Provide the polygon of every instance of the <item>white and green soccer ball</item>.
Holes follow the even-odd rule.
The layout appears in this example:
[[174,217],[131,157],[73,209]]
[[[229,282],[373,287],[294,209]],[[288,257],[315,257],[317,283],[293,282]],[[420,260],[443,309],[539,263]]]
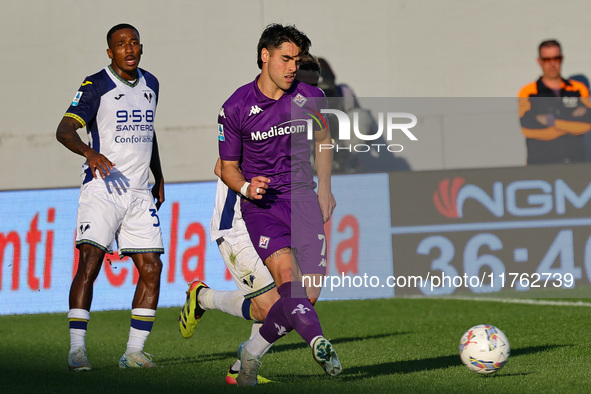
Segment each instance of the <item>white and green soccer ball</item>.
[[491,325],[482,324],[473,327],[465,332],[460,341],[459,349],[460,357],[464,365],[472,371],[481,374],[491,374],[500,370],[506,363],[510,355],[510,345],[508,340],[504,333],[496,327]]

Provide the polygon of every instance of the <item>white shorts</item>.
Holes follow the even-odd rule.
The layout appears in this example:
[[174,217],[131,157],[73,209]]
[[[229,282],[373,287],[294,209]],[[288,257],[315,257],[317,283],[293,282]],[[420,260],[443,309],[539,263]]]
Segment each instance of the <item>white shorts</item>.
[[242,293],[245,299],[249,299],[263,294],[275,287],[274,281],[270,273],[258,255],[247,234],[243,237],[233,238],[230,241],[222,238],[218,242],[218,246],[224,261],[232,277],[238,288]]
[[153,197],[149,190],[141,191],[128,189],[124,194],[110,193],[105,190],[83,186],[80,193],[77,220],[77,227],[76,246],[83,244],[90,244],[110,254],[113,250],[113,241],[117,241],[119,255],[123,256],[138,253],[164,253],[162,236],[159,219]]

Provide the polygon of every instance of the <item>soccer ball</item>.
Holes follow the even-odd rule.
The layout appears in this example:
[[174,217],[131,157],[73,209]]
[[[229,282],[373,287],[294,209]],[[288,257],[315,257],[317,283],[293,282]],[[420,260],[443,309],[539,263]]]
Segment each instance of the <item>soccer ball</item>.
[[494,325],[476,325],[465,332],[460,341],[459,349],[460,357],[464,365],[470,370],[480,374],[491,374],[496,372],[504,366],[510,355],[510,345],[508,340],[504,333]]

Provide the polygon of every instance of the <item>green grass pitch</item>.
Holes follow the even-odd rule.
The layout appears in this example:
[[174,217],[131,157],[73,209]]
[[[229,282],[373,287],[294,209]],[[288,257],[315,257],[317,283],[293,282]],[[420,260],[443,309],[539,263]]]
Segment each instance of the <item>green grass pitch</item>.
[[[250,323],[215,311],[208,311],[198,325],[192,338],[184,340],[178,331],[177,308],[160,308],[145,350],[161,368],[140,370],[120,370],[117,364],[127,341],[130,311],[93,312],[88,326],[87,349],[93,372],[71,373],[66,364],[69,340],[66,314],[0,316],[0,392],[64,392],[95,393],[116,392],[163,393],[209,393],[241,391],[267,393],[378,393],[383,392],[414,393],[510,393],[589,392],[591,373],[590,304],[578,305],[557,305],[515,304],[498,302],[444,299],[397,299],[322,301],[316,304],[325,334],[336,348],[345,371],[338,377],[329,378],[313,360],[310,349],[295,332],[280,340],[264,358],[259,374],[278,382],[251,388],[238,388],[224,384],[226,370],[235,359],[237,346],[250,334]],[[495,375],[483,376],[471,372],[461,364],[458,353],[459,337],[471,326],[483,323],[496,325],[508,336],[511,346],[511,357],[503,369]]]

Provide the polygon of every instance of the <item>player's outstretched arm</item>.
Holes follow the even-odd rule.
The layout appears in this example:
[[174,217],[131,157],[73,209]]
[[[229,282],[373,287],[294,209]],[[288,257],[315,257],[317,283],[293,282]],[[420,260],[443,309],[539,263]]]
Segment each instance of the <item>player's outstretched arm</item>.
[[97,178],[96,171],[98,170],[102,177],[104,178],[110,174],[110,170],[116,165],[103,155],[97,152],[82,141],[77,131],[83,125],[77,120],[68,116],[64,116],[58,126],[56,133],[57,140],[70,150],[73,152],[86,158],[88,164],[92,171],[93,177]]
[[239,161],[230,161],[220,160],[221,166],[221,179],[229,188],[235,192],[240,194],[249,199],[262,199],[262,195],[266,193],[270,179],[262,176],[253,177],[249,183],[245,178],[240,170]]
[[156,134],[154,133],[152,152],[150,164],[150,168],[155,179],[155,183],[152,189],[152,194],[156,201],[156,208],[159,209],[162,204],[165,200],[164,184],[164,180],[162,171]]
[[336,206],[336,202],[331,189],[331,178],[333,155],[331,149],[320,149],[321,146],[331,144],[331,139],[329,131],[327,129],[323,129],[315,133],[315,161],[318,178],[318,198],[324,222],[326,223],[331,217]]

